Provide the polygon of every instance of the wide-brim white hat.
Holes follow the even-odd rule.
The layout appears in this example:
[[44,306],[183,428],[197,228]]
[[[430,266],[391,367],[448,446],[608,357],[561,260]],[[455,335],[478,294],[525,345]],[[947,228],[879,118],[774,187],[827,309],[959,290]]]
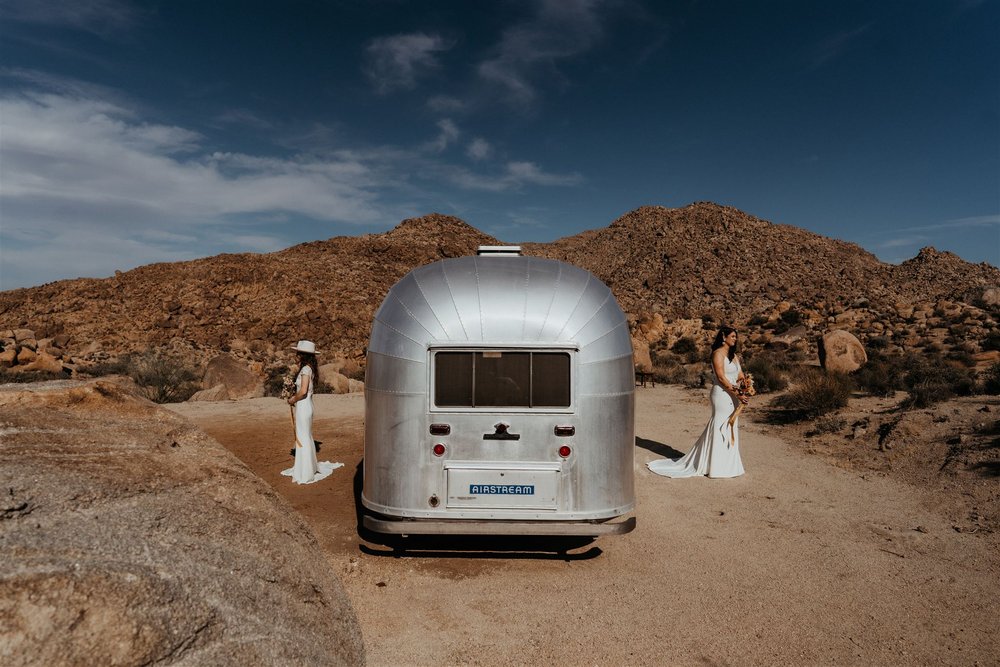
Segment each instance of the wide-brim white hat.
[[299,340],[297,344],[290,348],[296,351],[311,354],[315,354],[317,353],[314,342],[307,340]]

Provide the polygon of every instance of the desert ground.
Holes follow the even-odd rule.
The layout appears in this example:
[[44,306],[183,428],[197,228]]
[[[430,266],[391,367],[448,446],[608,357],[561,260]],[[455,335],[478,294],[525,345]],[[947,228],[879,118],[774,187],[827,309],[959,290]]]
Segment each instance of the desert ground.
[[315,438],[322,442],[319,460],[342,461],[346,466],[316,485],[296,486],[279,472],[290,465],[292,432],[287,405],[275,398],[178,404],[169,407],[199,425],[288,500],[314,530],[334,571],[340,574],[361,623],[370,665],[504,665],[519,664],[598,665],[917,664],[1000,665],[1000,630],[995,622],[1000,602],[1000,540],[994,531],[961,531],[933,499],[935,491],[878,474],[835,466],[801,442],[785,441],[751,409],[742,421],[742,455],[748,474],[735,480],[667,479],[650,474],[644,463],[688,450],[710,416],[705,392],[670,386],[638,388],[635,461],[638,526],[632,534],[575,542],[518,539],[410,538],[405,550],[358,531],[358,500],[363,452],[364,399],[360,394],[316,396]]

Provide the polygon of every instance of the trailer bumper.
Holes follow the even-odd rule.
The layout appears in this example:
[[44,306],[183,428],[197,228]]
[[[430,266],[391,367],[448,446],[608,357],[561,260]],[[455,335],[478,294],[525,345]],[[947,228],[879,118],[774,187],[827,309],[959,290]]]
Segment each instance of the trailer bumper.
[[590,536],[617,535],[631,532],[636,527],[636,517],[630,517],[622,521],[593,523],[586,522],[530,521],[475,520],[458,519],[454,520],[428,520],[420,519],[398,520],[375,518],[365,513],[362,524],[368,529],[380,533],[403,535],[532,535],[553,536]]

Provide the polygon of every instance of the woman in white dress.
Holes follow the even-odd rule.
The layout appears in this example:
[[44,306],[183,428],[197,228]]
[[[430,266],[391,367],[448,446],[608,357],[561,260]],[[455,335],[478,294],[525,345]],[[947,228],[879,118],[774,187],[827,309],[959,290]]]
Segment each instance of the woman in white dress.
[[296,484],[306,484],[318,481],[329,475],[334,469],[343,465],[342,463],[318,462],[312,431],[314,388],[319,379],[315,345],[312,341],[300,340],[292,349],[298,353],[299,369],[295,381],[296,393],[288,399],[289,405],[293,406],[295,430],[295,461],[292,468],[282,471],[283,475],[290,476]]
[[739,436],[738,419],[731,428],[728,421],[739,403],[747,404],[748,398],[740,395],[737,388],[743,374],[737,353],[738,334],[734,328],[724,326],[718,332],[712,346],[713,385],[710,394],[712,418],[691,450],[683,457],[675,460],[663,459],[647,463],[648,469],[657,474],[674,478],[706,475],[711,478],[727,478],[743,475],[744,471],[739,451]]

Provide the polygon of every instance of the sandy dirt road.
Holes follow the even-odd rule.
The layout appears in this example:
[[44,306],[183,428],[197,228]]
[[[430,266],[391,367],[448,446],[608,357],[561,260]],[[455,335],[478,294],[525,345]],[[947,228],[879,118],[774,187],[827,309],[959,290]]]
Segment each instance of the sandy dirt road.
[[291,426],[286,405],[274,398],[169,406],[215,437],[287,499],[310,523],[351,597],[362,626],[370,665],[513,665],[517,664],[600,665],[915,664],[1000,665],[1000,557],[996,535],[958,533],[921,490],[886,478],[838,469],[784,441],[747,415],[741,436],[747,475],[736,480],[668,480],[648,473],[645,462],[689,448],[710,416],[706,395],[674,387],[638,388],[635,462],[638,528],[631,534],[568,545],[545,541],[461,539],[418,541],[405,553],[359,538],[355,503],[363,445],[363,396],[316,395],[315,437],[323,443],[319,459],[345,462],[345,467],[317,485],[295,486],[279,472],[290,465]]

